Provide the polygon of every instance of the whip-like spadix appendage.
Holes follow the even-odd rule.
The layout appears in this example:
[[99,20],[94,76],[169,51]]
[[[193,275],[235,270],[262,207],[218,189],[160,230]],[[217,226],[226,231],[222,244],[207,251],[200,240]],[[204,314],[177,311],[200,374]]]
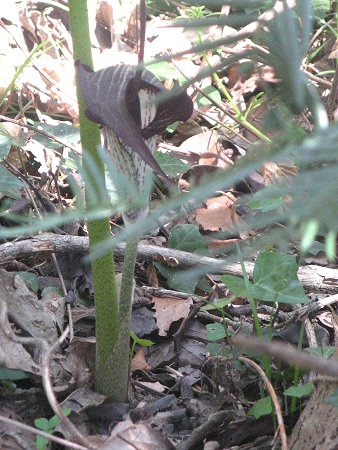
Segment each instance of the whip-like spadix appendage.
[[89,119],[111,129],[123,143],[138,154],[145,163],[168,184],[172,186],[173,182],[162,170],[152,155],[151,151],[147,145],[146,140],[163,132],[168,125],[176,121],[185,121],[191,116],[193,109],[192,101],[185,92],[168,98],[156,104],[156,112],[152,121],[142,128],[139,93],[142,89],[155,94],[167,91],[152,73],[144,69],[140,72],[136,66],[124,65],[113,66],[94,72],[87,66],[76,61],[79,86],[87,108],[86,114]]

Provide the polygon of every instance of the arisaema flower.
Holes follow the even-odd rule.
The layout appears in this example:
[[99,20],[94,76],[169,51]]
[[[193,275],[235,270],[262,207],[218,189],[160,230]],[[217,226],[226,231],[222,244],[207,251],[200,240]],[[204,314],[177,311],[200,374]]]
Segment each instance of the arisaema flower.
[[166,97],[163,101],[157,102],[157,94],[168,92],[159,81],[151,72],[144,69],[140,71],[136,66],[124,65],[113,66],[94,72],[87,66],[77,62],[77,74],[81,92],[87,108],[86,114],[89,119],[103,126],[104,147],[113,160],[117,172],[123,175],[130,183],[128,191],[123,192],[124,198],[132,207],[124,214],[124,220],[133,222],[148,213],[148,206],[137,207],[132,195],[133,189],[142,197],[147,196],[148,201],[151,176],[150,169],[163,179],[170,188],[174,185],[173,181],[166,175],[153,157],[153,153],[156,147],[156,135],[162,133],[168,125],[176,121],[185,121],[192,115],[193,105],[191,99],[185,92]]

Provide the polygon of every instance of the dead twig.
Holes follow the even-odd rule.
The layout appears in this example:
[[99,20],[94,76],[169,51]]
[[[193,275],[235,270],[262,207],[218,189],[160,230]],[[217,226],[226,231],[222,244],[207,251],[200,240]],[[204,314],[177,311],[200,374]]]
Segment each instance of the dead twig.
[[242,334],[237,334],[229,339],[229,343],[234,346],[247,350],[254,351],[258,353],[274,357],[292,366],[301,368],[305,370],[312,371],[318,374],[334,378],[338,377],[338,362],[333,359],[330,360],[323,357],[316,356],[306,351],[299,351],[290,345],[282,344],[278,342],[266,341],[252,336],[245,336]]
[[236,418],[236,413],[233,411],[222,410],[214,413],[210,415],[207,421],[198,427],[194,429],[188,439],[177,446],[177,450],[188,450],[193,449],[198,447],[201,442],[207,437],[213,433],[217,432],[218,428],[221,427],[223,428],[226,425],[232,420]]
[[[227,44],[232,43],[235,38],[237,43],[238,40],[248,38],[262,28],[269,22],[278,14],[283,12],[286,8],[293,9],[296,5],[296,0],[278,0],[271,9],[266,11],[258,17],[258,19],[250,23],[237,32],[223,38],[211,41],[209,45],[205,45],[203,49],[198,52],[207,51],[214,48],[223,46]],[[158,61],[165,61],[175,59],[191,53],[193,50],[196,54],[196,48],[190,48],[180,52],[159,58],[158,57]],[[215,72],[220,68],[215,65]]]
[[316,301],[307,305],[300,307],[290,314],[284,313],[284,316],[290,316],[281,323],[274,326],[275,329],[285,328],[287,326],[295,322],[306,318],[311,315],[312,316],[314,315],[322,309],[326,307],[329,307],[334,304],[338,302],[338,294],[335,294]]
[[213,322],[224,324],[233,328],[233,330],[237,330],[241,327],[241,323],[240,321],[236,321],[229,319],[226,317],[222,317],[211,314],[207,312],[198,312],[197,317],[198,315],[198,318]]
[[[38,235],[31,239],[14,242],[10,242],[0,245],[0,263],[19,258],[26,258],[31,256],[33,252],[43,254],[45,249],[47,253],[55,252],[56,254],[61,253],[71,253],[79,255],[79,258],[86,256],[89,251],[89,242],[88,237],[47,233]],[[139,244],[137,258],[143,261],[155,261],[159,255],[164,257],[164,264],[172,258],[176,259],[178,263],[177,267],[181,269],[198,268],[206,268],[212,273],[225,274],[225,273],[237,276],[242,276],[242,271],[240,263],[232,263],[228,260],[222,260],[168,248],[151,245]],[[336,269],[327,268],[315,265],[301,266],[298,270],[298,277],[304,288],[314,291],[318,291],[322,290],[336,294],[338,273]],[[118,258],[122,258],[125,251],[125,244],[119,244],[113,249],[114,255]],[[249,278],[253,276],[254,262],[245,262],[245,265]]]
[[281,440],[282,450],[288,450],[287,440],[284,422],[281,407],[278,400],[276,393],[269,379],[261,367],[256,363],[250,359],[245,357],[239,357],[238,359],[243,362],[250,365],[256,370],[263,380],[268,390],[275,408],[278,423],[279,427],[279,432]]
[[329,88],[332,89],[333,84],[329,81],[321,78],[315,75],[310,72],[306,71],[308,70],[303,70],[307,77],[311,80]]

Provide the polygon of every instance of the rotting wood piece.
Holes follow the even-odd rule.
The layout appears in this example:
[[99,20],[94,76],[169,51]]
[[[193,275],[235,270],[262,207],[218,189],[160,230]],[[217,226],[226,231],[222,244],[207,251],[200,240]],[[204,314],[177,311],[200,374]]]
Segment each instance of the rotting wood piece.
[[289,450],[334,450],[338,448],[338,411],[337,406],[325,403],[334,393],[338,388],[338,381],[323,379],[316,381],[316,386],[312,395],[293,430],[289,446]]
[[[49,254],[52,248],[55,253],[77,253],[79,257],[87,255],[89,250],[89,242],[87,237],[67,235],[47,234],[42,234],[26,240],[9,242],[0,245],[0,264],[17,259],[23,259],[31,256],[33,252],[37,252]],[[163,261],[175,258],[178,263],[178,268],[185,269],[197,267],[206,267],[213,273],[223,274],[227,273],[237,276],[242,276],[242,270],[239,263],[230,263],[225,260],[217,259],[168,248],[151,245],[139,244],[137,258],[143,261],[155,261],[159,254],[164,257]],[[298,276],[300,281],[305,288],[311,291],[323,291],[329,294],[337,293],[338,270],[315,265],[309,265],[307,266],[301,266],[298,271]],[[115,257],[120,258],[124,255],[125,248],[125,244],[119,244],[113,249]],[[252,277],[254,266],[254,262],[245,262],[245,267],[249,277]],[[46,244],[46,249],[42,244]]]

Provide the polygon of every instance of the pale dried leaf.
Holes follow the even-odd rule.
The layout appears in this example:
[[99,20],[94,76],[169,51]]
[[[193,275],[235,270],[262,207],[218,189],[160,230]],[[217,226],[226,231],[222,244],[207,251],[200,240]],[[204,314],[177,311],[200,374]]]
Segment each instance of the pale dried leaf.
[[233,213],[232,209],[235,203],[235,197],[231,194],[223,195],[209,199],[205,202],[206,208],[200,208],[196,210],[195,220],[197,224],[201,226],[204,231],[225,231],[234,230],[233,217]]
[[186,318],[189,313],[190,307],[193,303],[192,298],[183,299],[179,299],[170,297],[153,297],[152,301],[154,302],[155,316],[159,330],[159,336],[166,336],[172,323],[182,319]]
[[10,369],[17,369],[31,373],[36,374],[40,374],[40,368],[35,364],[30,355],[24,348],[22,344],[15,343],[11,340],[0,330],[0,365],[6,367]]
[[147,363],[145,357],[143,348],[139,348],[136,352],[132,360],[131,365],[131,372],[133,372],[137,370],[148,371],[151,369],[150,365]]
[[217,142],[220,136],[217,131],[207,131],[193,136],[189,138],[180,145],[179,149],[184,152],[196,154],[200,155],[209,151]]
[[133,424],[129,418],[129,421],[125,421],[118,424],[114,429],[112,435],[101,448],[101,450],[135,450],[136,447],[139,450],[170,450],[173,448],[169,441],[165,438],[161,432],[144,423]]
[[13,273],[7,272],[1,269],[0,274],[2,280],[6,285],[8,293],[8,313],[12,321],[16,323],[23,330],[31,336],[37,338],[42,338],[52,345],[58,340],[58,334],[56,329],[54,317],[57,306],[53,300],[47,304],[44,299],[39,300],[35,294],[28,289],[23,279]]
[[72,341],[69,349],[69,353],[66,361],[62,363],[63,367],[69,372],[71,373],[75,386],[82,386],[87,383],[91,380],[94,368],[95,362],[95,338],[85,338],[75,337]]
[[71,408],[73,412],[79,413],[90,407],[94,407],[100,405],[105,401],[107,397],[94,391],[87,385],[73,391],[60,405],[64,408]]

